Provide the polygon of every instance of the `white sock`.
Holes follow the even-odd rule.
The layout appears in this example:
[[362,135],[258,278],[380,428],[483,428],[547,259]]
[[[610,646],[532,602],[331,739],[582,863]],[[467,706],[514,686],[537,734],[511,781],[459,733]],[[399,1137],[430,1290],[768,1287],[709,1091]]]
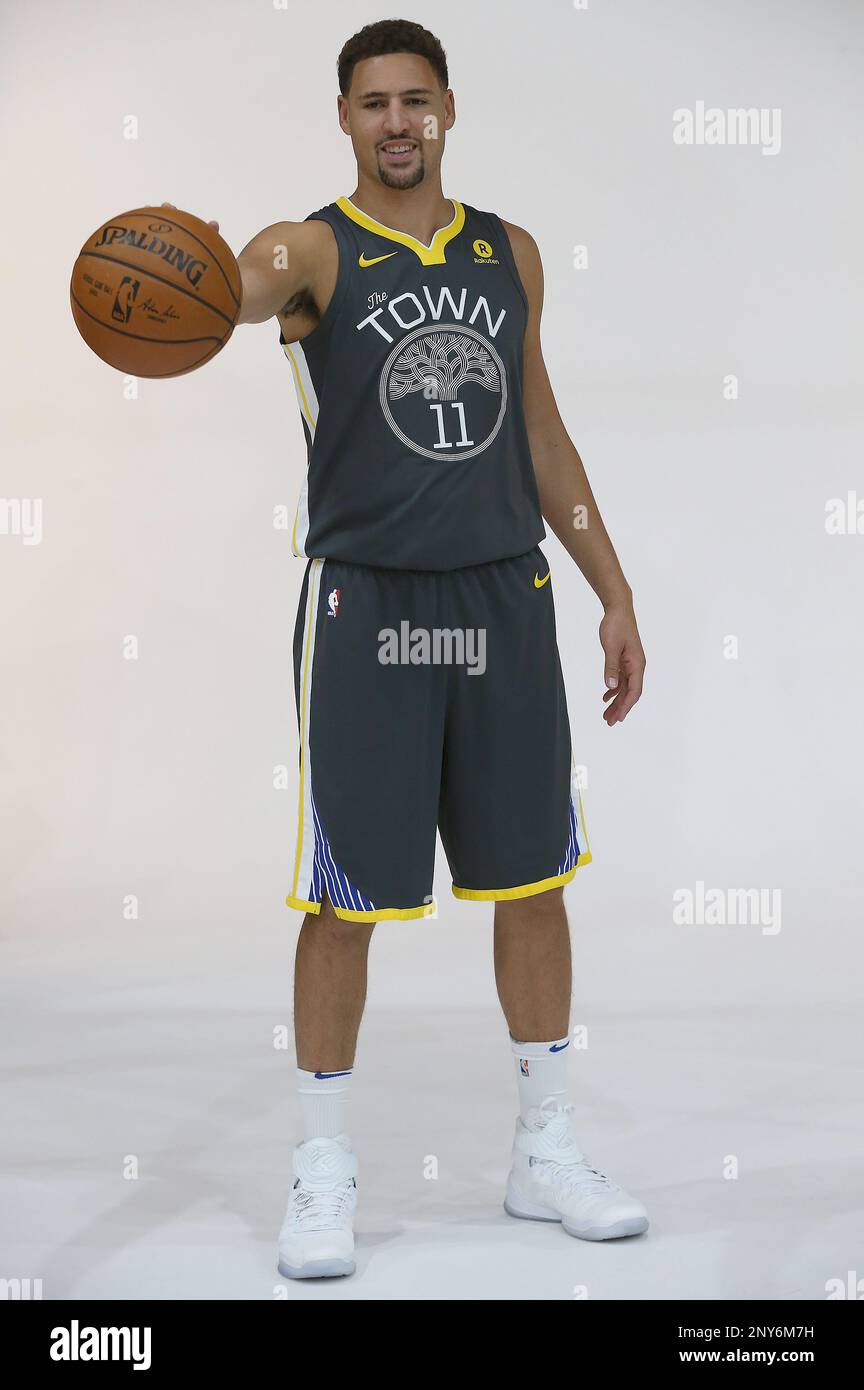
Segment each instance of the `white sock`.
[[529,1110],[538,1107],[546,1097],[555,1097],[564,1105],[567,1097],[567,1059],[569,1055],[569,1037],[545,1042],[524,1042],[515,1040],[510,1033],[511,1048],[515,1060],[521,1119],[527,1124]]
[[346,1113],[353,1068],[332,1072],[307,1071],[297,1067],[297,1091],[301,1104],[304,1135],[304,1141],[318,1137],[335,1138],[346,1131]]

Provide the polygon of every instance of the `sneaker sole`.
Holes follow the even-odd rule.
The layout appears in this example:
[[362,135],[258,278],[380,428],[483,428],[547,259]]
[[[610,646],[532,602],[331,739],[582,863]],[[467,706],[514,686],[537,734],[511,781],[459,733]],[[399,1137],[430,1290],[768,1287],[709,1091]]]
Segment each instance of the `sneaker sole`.
[[623,1220],[606,1227],[589,1227],[579,1228],[569,1225],[566,1221],[562,1221],[563,1229],[570,1235],[581,1239],[598,1241],[641,1234],[648,1228],[649,1222],[646,1217],[635,1217]]
[[512,1206],[506,1197],[503,1204],[506,1213],[516,1218],[528,1220],[550,1222],[554,1224],[562,1224],[562,1218],[558,1215],[546,1215],[547,1209],[536,1207],[532,1210],[525,1209],[521,1210]]
[[286,1264],[280,1259],[277,1264],[277,1268],[280,1274],[290,1279],[297,1279],[344,1276],[353,1274],[357,1268],[354,1261],[342,1259],[326,1259],[309,1261],[301,1267],[292,1267]]
[[514,1218],[560,1224],[568,1234],[577,1238],[597,1241],[641,1234],[648,1228],[649,1222],[647,1217],[636,1217],[625,1219],[607,1226],[579,1227],[569,1223],[559,1215],[552,1213],[552,1209],[519,1197],[520,1207],[513,1205],[509,1193],[505,1197],[503,1205],[506,1212]]

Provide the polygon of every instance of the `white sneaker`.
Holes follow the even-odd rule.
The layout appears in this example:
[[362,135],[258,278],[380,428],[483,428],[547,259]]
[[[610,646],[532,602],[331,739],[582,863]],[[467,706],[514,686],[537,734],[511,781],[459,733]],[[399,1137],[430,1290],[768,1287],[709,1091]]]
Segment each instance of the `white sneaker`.
[[535,1220],[562,1221],[564,1229],[571,1235],[590,1240],[600,1240],[642,1233],[648,1226],[648,1215],[643,1205],[589,1163],[579,1147],[569,1119],[576,1106],[572,1104],[563,1105],[554,1097],[549,1097],[530,1113],[528,1126],[517,1116],[512,1165],[503,1207],[511,1216]]
[[343,1134],[335,1138],[313,1138],[296,1146],[293,1155],[294,1183],[284,1221],[280,1231],[278,1269],[283,1276],[298,1279],[352,1274],[355,1270],[353,1229],[352,1224],[357,1198],[358,1161],[351,1149],[349,1136]]

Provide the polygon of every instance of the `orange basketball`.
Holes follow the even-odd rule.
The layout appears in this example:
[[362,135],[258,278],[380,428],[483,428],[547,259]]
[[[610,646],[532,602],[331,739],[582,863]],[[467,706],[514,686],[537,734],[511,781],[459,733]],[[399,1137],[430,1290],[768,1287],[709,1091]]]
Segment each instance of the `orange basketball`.
[[216,230],[190,212],[145,206],[106,221],[84,244],[73,267],[70,289],[73,318],[84,340],[99,357],[123,373],[150,378],[178,376],[200,367],[216,354],[229,340],[239,313],[241,297],[241,273],[231,249]]

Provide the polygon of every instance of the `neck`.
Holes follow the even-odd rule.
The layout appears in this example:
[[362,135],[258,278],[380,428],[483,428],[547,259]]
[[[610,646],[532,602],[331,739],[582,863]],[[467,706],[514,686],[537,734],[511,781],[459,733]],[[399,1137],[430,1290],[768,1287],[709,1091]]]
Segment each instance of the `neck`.
[[425,180],[414,188],[403,190],[390,188],[358,172],[358,187],[349,195],[352,203],[369,216],[395,230],[401,231],[427,244],[431,242],[436,232],[451,222],[454,215],[454,205],[443,195],[439,175],[432,181]]

